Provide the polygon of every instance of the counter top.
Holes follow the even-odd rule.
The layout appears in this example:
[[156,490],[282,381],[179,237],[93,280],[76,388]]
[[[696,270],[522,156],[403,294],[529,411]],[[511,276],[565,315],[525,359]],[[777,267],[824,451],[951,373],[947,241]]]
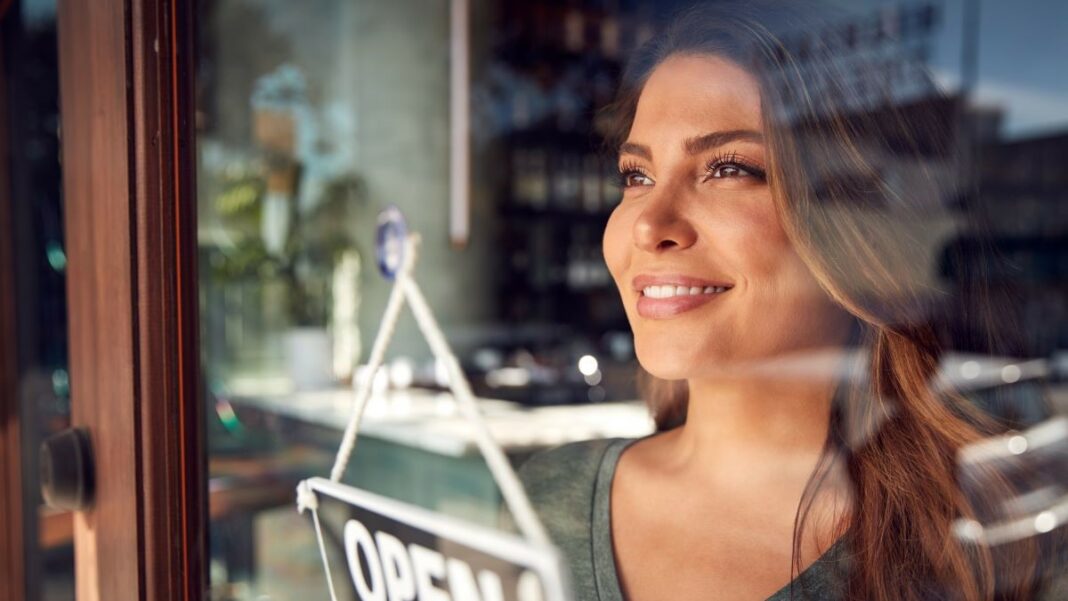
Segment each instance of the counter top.
[[[529,407],[508,401],[492,399],[478,399],[479,406],[494,438],[506,453],[530,451],[582,440],[615,437],[641,437],[653,431],[653,423],[642,401],[610,402],[593,404]],[[382,439],[444,455],[457,457],[478,452],[472,425],[460,415],[451,393],[416,389],[382,391],[373,393],[366,409],[360,435]],[[282,394],[236,394],[228,398],[231,402],[304,422],[343,431],[350,417],[355,394],[350,388]]]

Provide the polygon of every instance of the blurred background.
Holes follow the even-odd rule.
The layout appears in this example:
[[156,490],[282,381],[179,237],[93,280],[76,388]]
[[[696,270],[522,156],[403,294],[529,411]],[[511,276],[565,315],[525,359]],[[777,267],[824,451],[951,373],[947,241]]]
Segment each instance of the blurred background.
[[[292,504],[295,482],[328,471],[337,444],[390,288],[375,267],[374,219],[385,206],[397,205],[424,241],[416,276],[482,401],[494,434],[516,464],[536,450],[578,439],[646,434],[653,426],[637,396],[632,342],[622,306],[600,252],[601,231],[620,196],[613,158],[602,150],[603,107],[612,100],[628,55],[664,25],[681,2],[633,0],[469,0],[469,35],[457,41],[445,0],[199,0],[197,30],[198,217],[201,349],[210,475],[212,599],[326,598],[313,532]],[[879,61],[903,104],[943,109],[965,168],[942,208],[952,221],[932,249],[933,277],[950,290],[981,268],[989,285],[1014,299],[1002,316],[1019,342],[1020,356],[990,358],[960,347],[945,359],[947,376],[970,384],[977,402],[1010,398],[1000,410],[1025,425],[1044,418],[1041,392],[1063,407],[1068,328],[1068,85],[1061,63],[1068,54],[1068,4],[1056,0],[1004,3],[988,0],[844,1],[841,27],[858,59]],[[1,202],[10,203],[15,227],[15,289],[19,313],[17,339],[20,405],[27,449],[68,424],[70,402],[67,358],[55,3],[49,0],[1,1],[3,134],[11,151]],[[365,432],[346,480],[384,494],[482,523],[495,524],[500,496],[447,392],[447,377],[406,313],[387,354],[387,368],[376,377]],[[39,572],[33,599],[73,599],[69,516],[43,509],[27,559]],[[450,155],[458,150],[450,131],[450,50],[459,41],[469,52],[469,193],[463,205],[450,195]],[[969,265],[978,248],[992,250],[997,263]],[[911,84],[922,74],[934,77],[942,94]],[[24,474],[33,479],[36,451],[27,452]]]

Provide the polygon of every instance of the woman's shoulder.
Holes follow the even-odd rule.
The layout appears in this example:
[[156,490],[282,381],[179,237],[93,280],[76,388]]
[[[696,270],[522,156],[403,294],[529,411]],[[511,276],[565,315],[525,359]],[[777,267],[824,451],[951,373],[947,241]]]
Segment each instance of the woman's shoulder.
[[571,543],[580,547],[588,539],[599,477],[610,482],[615,462],[606,461],[606,455],[610,452],[617,453],[630,439],[614,438],[571,443],[534,454],[519,468],[518,475],[534,508],[556,543],[565,547]]
[[532,502],[537,506],[540,501],[552,501],[574,507],[575,500],[592,500],[595,484],[606,454],[613,445],[624,444],[628,439],[613,438],[609,439],[591,440],[571,443],[535,453],[520,467],[518,474]]
[[595,584],[595,563],[593,544],[595,537],[599,536],[595,526],[603,527],[603,523],[594,519],[598,509],[604,502],[604,487],[610,483],[618,455],[631,439],[614,438],[571,443],[534,454],[519,468],[519,475],[533,506],[553,542],[560,551],[568,567],[576,599],[598,599]]

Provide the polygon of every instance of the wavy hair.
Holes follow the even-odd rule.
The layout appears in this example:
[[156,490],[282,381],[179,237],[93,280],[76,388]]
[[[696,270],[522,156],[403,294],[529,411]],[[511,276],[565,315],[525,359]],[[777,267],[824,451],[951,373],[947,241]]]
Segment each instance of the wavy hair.
[[[948,598],[976,601],[998,598],[1028,598],[1030,578],[1015,578],[1009,586],[996,581],[992,551],[960,543],[951,530],[955,518],[977,513],[956,482],[956,455],[962,447],[999,431],[999,426],[960,395],[934,385],[939,358],[951,340],[946,325],[952,297],[935,278],[934,249],[946,232],[937,227],[948,197],[957,192],[959,167],[952,143],[955,109],[951,100],[942,98],[914,66],[909,74],[914,100],[903,102],[893,97],[904,85],[885,86],[883,64],[867,69],[842,55],[850,39],[827,34],[831,22],[795,2],[764,4],[749,2],[717,2],[688,9],[632,57],[616,102],[607,109],[613,127],[606,144],[614,153],[628,134],[643,85],[656,66],[672,55],[713,55],[728,58],[754,75],[761,84],[763,121],[769,154],[768,179],[780,222],[794,247],[827,295],[855,318],[855,342],[866,350],[864,375],[839,383],[823,467],[834,457],[842,458],[853,488],[854,507],[841,526],[851,544],[846,598],[876,601],[913,601]],[[639,383],[660,431],[684,424],[688,399],[685,381],[663,381],[641,370]],[[818,467],[805,493],[794,527],[793,573],[801,571],[800,539],[813,498],[823,479]],[[1034,555],[1026,550],[1009,554],[1015,570],[1027,570]]]

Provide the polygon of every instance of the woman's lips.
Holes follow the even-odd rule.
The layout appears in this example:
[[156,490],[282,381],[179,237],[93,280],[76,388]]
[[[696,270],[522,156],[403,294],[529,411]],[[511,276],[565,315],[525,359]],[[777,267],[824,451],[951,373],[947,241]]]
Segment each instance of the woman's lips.
[[679,295],[666,298],[652,298],[640,292],[637,304],[637,311],[640,316],[651,319],[666,319],[697,308],[721,296],[731,289],[707,293]]
[[640,316],[653,319],[662,319],[669,318],[704,305],[732,289],[734,284],[724,281],[713,281],[677,273],[662,273],[658,274],[640,274],[632,280],[632,287],[638,293],[637,310]]

